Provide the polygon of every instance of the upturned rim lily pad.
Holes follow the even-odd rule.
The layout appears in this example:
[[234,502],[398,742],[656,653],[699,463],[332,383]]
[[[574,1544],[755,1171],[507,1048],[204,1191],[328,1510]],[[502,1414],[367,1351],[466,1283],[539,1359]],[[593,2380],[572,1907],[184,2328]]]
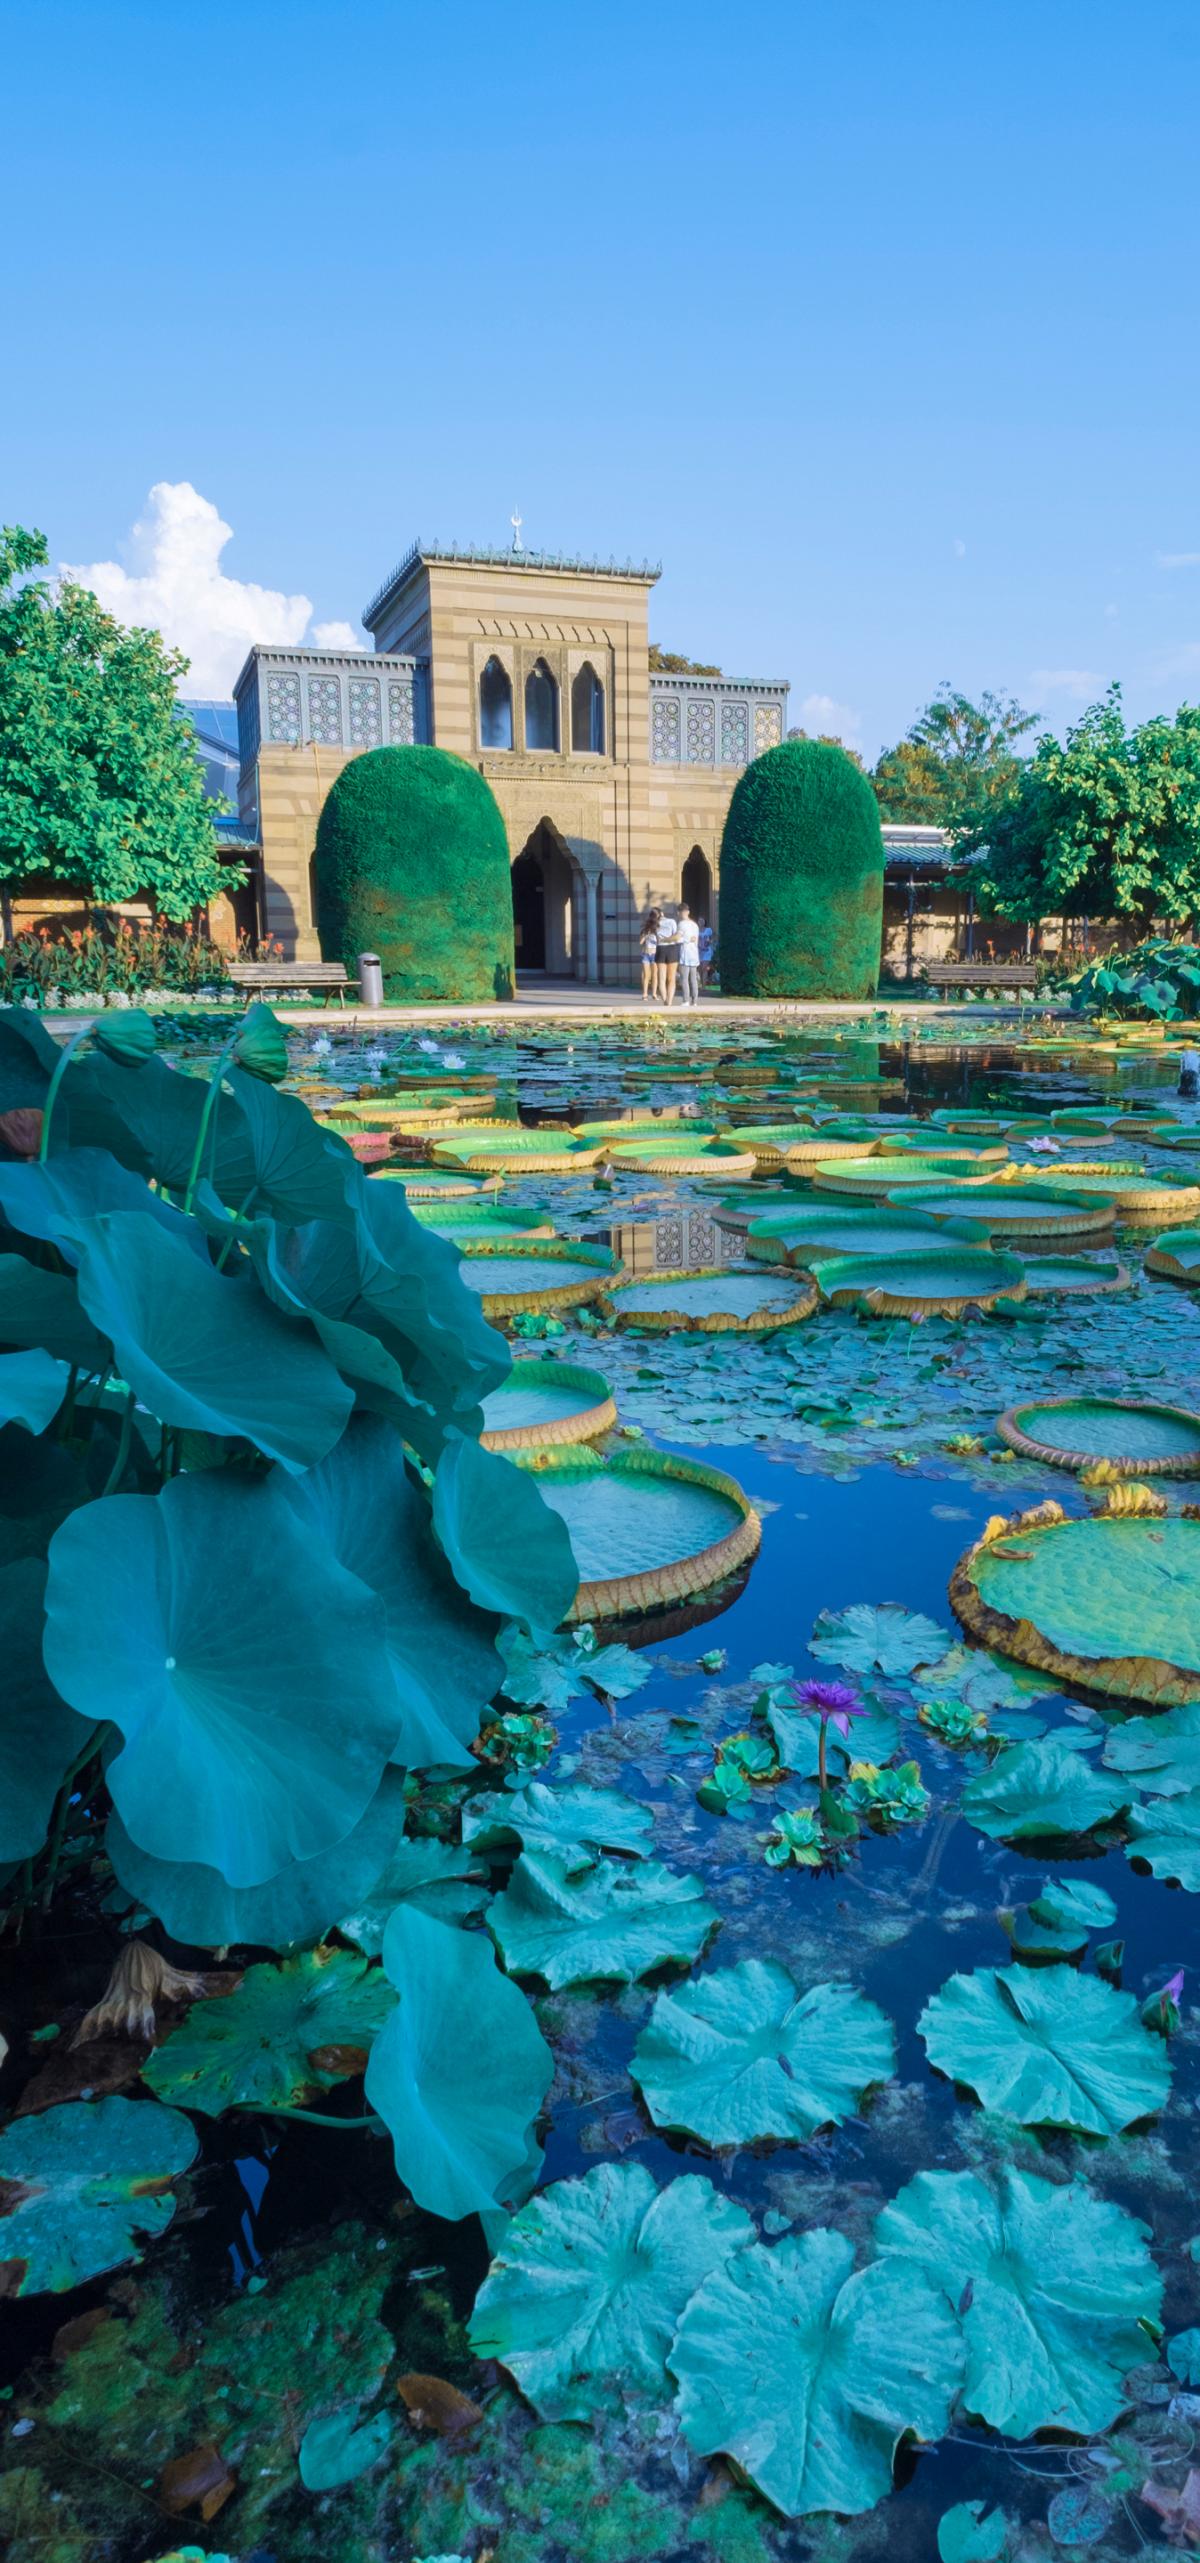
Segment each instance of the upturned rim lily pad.
[[557,1131],[524,1129],[518,1134],[470,1134],[460,1127],[456,1136],[448,1135],[430,1144],[434,1164],[486,1175],[509,1172],[569,1173],[592,1167],[603,1152],[602,1144]]
[[[603,1458],[582,1444],[567,1450],[523,1449],[512,1453],[513,1464],[537,1474],[545,1499],[565,1519],[578,1559],[582,1549],[581,1581],[563,1625],[649,1610],[662,1603],[682,1601],[730,1576],[754,1556],[762,1539],[759,1515],[734,1479],[704,1464],[646,1447]],[[695,1490],[707,1499],[690,1548],[681,1506],[674,1506],[669,1520],[659,1511],[639,1513],[639,1497],[658,1500],[666,1488]],[[600,1556],[592,1558],[588,1523],[595,1522],[607,1545],[614,1521],[628,1531],[630,1563],[620,1571],[600,1571]],[[678,1522],[679,1554],[635,1565],[640,1539],[652,1530],[656,1541],[671,1546]],[[597,1488],[600,1502],[588,1505],[588,1488]]]
[[1078,1298],[1122,1293],[1133,1286],[1134,1274],[1131,1268],[1119,1262],[1100,1263],[1079,1255],[1031,1256],[1023,1252],[1027,1299]]
[[517,1360],[507,1378],[484,1399],[484,1430],[480,1438],[485,1448],[501,1451],[591,1442],[616,1426],[617,1408],[604,1374],[585,1366],[537,1357]]
[[1016,1256],[982,1247],[957,1246],[894,1254],[836,1256],[817,1262],[814,1275],[823,1298],[838,1306],[855,1305],[875,1316],[945,1315],[958,1317],[971,1308],[989,1308],[1000,1296],[1017,1303],[1025,1297],[1024,1267]]
[[1115,1213],[1110,1202],[1080,1196],[1047,1184],[1024,1182],[1018,1177],[1009,1185],[982,1182],[968,1187],[972,1194],[969,1206],[959,1204],[957,1188],[923,1183],[904,1196],[890,1194],[886,1197],[898,1206],[916,1207],[938,1222],[967,1215],[983,1223],[988,1230],[1016,1239],[1028,1236],[1098,1235],[1111,1229]]
[[1044,1464],[1076,1472],[1101,1462],[1118,1477],[1139,1477],[1149,1474],[1191,1478],[1200,1475],[1200,1415],[1185,1409],[1132,1399],[1074,1397],[1040,1400],[1007,1409],[995,1427],[1009,1447]]
[[1189,1287],[1200,1287],[1200,1228],[1183,1230],[1172,1234],[1169,1242],[1164,1238],[1157,1239],[1146,1251],[1145,1266],[1147,1270]]
[[872,1153],[869,1159],[848,1165],[829,1157],[816,1161],[811,1169],[815,1193],[903,1205],[904,1201],[936,1186],[964,1189],[963,1216],[977,1215],[964,1197],[995,1180],[995,1168],[973,1168],[954,1156],[935,1155],[907,1157]]
[[730,1139],[718,1136],[698,1144],[694,1138],[635,1143],[627,1147],[609,1144],[607,1152],[616,1171],[681,1177],[719,1174],[724,1181],[753,1176],[757,1162],[753,1153],[734,1144]]
[[993,1517],[954,1569],[948,1598],[965,1629],[983,1644],[1066,1682],[1164,1707],[1200,1697],[1200,1520],[1176,1517],[1098,1515],[1069,1521],[1057,1504],[1049,1503],[1009,1518]]
[[760,1272],[729,1264],[632,1274],[610,1285],[604,1294],[604,1310],[620,1326],[651,1332],[739,1333],[751,1334],[775,1331],[801,1322],[815,1312],[820,1300],[815,1286],[806,1276],[772,1279]]
[[824,1259],[845,1255],[878,1256],[883,1262],[891,1253],[923,1252],[934,1253],[960,1245],[986,1247],[989,1233],[981,1223],[968,1220],[940,1223],[884,1205],[831,1204],[776,1211],[754,1220],[746,1227],[745,1252],[752,1261],[785,1262],[811,1268]]
[[483,1315],[487,1318],[512,1316],[526,1311],[546,1312],[582,1304],[601,1295],[612,1278],[623,1270],[620,1259],[608,1248],[555,1238],[528,1242],[472,1240],[464,1245],[458,1270],[467,1287],[479,1291]]

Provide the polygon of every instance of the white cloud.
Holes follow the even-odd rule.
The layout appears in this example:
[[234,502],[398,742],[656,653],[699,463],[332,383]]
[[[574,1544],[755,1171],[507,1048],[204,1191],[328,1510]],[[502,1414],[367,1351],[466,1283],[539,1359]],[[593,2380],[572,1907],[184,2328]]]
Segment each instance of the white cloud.
[[1056,669],[1036,669],[1031,674],[1029,684],[1043,694],[1062,693],[1080,702],[1093,699],[1104,690],[1105,679],[1098,673],[1087,669],[1060,668]]
[[360,651],[366,649],[367,643],[347,620],[333,620],[314,624],[311,636],[312,643],[319,648],[334,651]]
[[1154,555],[1157,566],[1168,571],[1200,567],[1200,551],[1176,552],[1159,552]]
[[960,559],[966,556],[967,549],[966,542],[961,538],[955,538],[953,546],[955,556]]
[[859,728],[861,717],[859,712],[825,693],[811,693],[801,700],[796,725],[813,734],[837,737],[848,746],[856,748],[860,746]]
[[[114,561],[62,565],[62,574],[91,588],[107,609],[125,623],[157,627],[169,644],[182,650],[191,662],[183,689],[193,697],[228,695],[251,645],[293,647],[304,640],[313,610],[311,599],[229,577],[221,571],[220,556],[233,535],[214,505],[187,482],[175,483],[155,483],[126,548],[128,567]],[[349,623],[318,625],[315,637],[327,647],[362,647]]]

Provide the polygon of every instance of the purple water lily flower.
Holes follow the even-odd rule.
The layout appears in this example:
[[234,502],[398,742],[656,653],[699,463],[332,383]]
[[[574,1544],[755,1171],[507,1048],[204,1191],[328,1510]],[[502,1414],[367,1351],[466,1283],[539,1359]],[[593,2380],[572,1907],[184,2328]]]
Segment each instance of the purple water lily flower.
[[844,1738],[848,1737],[851,1719],[866,1714],[864,1705],[852,1688],[842,1683],[813,1680],[795,1685],[794,1697],[798,1706],[815,1711],[819,1719],[818,1750],[818,1785],[823,1793],[827,1788],[827,1731],[831,1723]]

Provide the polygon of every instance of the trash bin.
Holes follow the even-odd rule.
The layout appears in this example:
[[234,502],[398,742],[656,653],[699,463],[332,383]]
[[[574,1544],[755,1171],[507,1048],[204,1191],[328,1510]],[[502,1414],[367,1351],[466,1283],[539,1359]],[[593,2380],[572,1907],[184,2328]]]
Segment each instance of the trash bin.
[[358,957],[358,969],[360,988],[360,1000],[363,1007],[374,1009],[381,1007],[384,1001],[382,968],[379,956],[371,953],[361,953]]

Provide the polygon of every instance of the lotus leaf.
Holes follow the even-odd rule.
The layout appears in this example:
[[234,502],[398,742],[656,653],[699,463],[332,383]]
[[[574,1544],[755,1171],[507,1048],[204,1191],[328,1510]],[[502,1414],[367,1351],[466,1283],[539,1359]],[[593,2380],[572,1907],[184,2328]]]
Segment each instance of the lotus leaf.
[[1085,1933],[1110,1926],[1116,1919],[1117,1907],[1114,1899],[1104,1888],[1086,1881],[1047,1879],[1040,1895],[1030,1908],[1035,1920],[1051,1928],[1082,1928]]
[[1112,1728],[1105,1743],[1104,1760],[1109,1767],[1127,1775],[1138,1789],[1156,1798],[1176,1797],[1200,1789],[1200,1700],[1183,1704],[1160,1715],[1126,1718]]
[[630,1648],[618,1643],[598,1647],[586,1622],[569,1633],[561,1634],[538,1646],[516,1625],[501,1631],[498,1641],[508,1669],[501,1687],[504,1696],[522,1705],[542,1707],[554,1715],[562,1711],[575,1698],[597,1689],[619,1699],[641,1688],[649,1677],[649,1666]]
[[1167,1519],[1090,1517],[1037,1527],[981,1548],[970,1563],[969,1576],[983,1604],[1013,1622],[1025,1619],[1054,1650],[1086,1663],[1138,1658],[1200,1674],[1200,1526],[1181,1515]]
[[[131,1173],[181,1195],[187,1187],[206,1100],[207,1078],[179,1072],[158,1055],[136,1065],[97,1054],[72,1060],[67,1070],[53,1124],[54,1154],[75,1159],[81,1151],[106,1152]],[[248,1157],[235,1132],[232,1147],[226,1136],[227,1114],[219,1104],[210,1122],[210,1144],[205,1160],[219,1187],[226,1172],[232,1177],[232,1198],[241,1200],[253,1179]]]
[[1200,1893],[1200,1787],[1178,1796],[1131,1807],[1127,1819],[1128,1838],[1127,1853],[1131,1860],[1145,1861],[1154,1876],[1177,1884],[1189,1892]]
[[817,1620],[809,1651],[822,1660],[831,1661],[863,1675],[877,1672],[886,1676],[904,1678],[944,1654],[949,1641],[947,1632],[925,1615],[904,1610],[896,1604],[854,1605],[839,1613],[822,1612]]
[[95,1723],[110,1719],[124,1740],[106,1772],[113,1801],[131,1840],[160,1860],[188,1859],[217,1870],[233,1886],[261,1886],[291,1861],[309,1859],[344,1839],[366,1812],[397,1741],[396,1695],[380,1599],[326,1555],[319,1540],[297,1520],[279,1479],[255,1483],[220,1469],[176,1476],[157,1497],[113,1496],[83,1507],[62,1524],[51,1543],[44,1647],[47,1669],[63,1699]]
[[62,1363],[74,1365],[84,1373],[100,1373],[109,1367],[110,1349],[81,1310],[74,1278],[68,1274],[48,1271],[15,1254],[0,1254],[0,1343],[25,1351],[36,1349]]
[[360,2071],[371,2044],[392,2009],[392,1996],[383,1975],[346,1949],[323,1947],[291,1957],[279,1965],[263,1964],[250,1968],[232,1992],[194,2002],[184,2021],[153,2050],[143,2069],[143,2077],[160,2097],[215,2118],[229,2108],[278,2108],[295,2105]]
[[251,1440],[290,1469],[308,1468],[326,1455],[342,1432],[353,1406],[352,1396],[306,1322],[284,1316],[248,1277],[221,1275],[160,1226],[137,1213],[117,1212],[78,1222],[74,1234],[80,1303],[97,1328],[111,1341],[118,1369],[145,1406],[169,1425]]
[[396,2424],[386,2409],[373,2414],[366,2422],[360,2423],[356,2406],[313,2419],[305,2432],[298,2451],[298,2469],[305,2488],[311,2492],[327,2492],[351,2482],[379,2460],[391,2444]]
[[894,2258],[854,2270],[854,2245],[841,2233],[817,2227],[768,2249],[755,2244],[710,2274],[685,2306],[668,2362],[679,2383],[678,2411],[684,2436],[701,2455],[726,2454],[786,2518],[828,2511],[851,2517],[871,2507],[890,2490],[895,2453],[903,2437],[936,2439],[945,2427],[961,2374],[963,2352],[955,2315],[937,2283]]
[[969,1779],[961,1799],[962,1811],[977,1829],[995,1839],[1014,1840],[1079,1835],[1111,1820],[1130,1801],[1130,1787],[1093,1769],[1074,1746],[1057,1734],[1008,1746],[990,1767]]
[[542,1501],[535,1480],[507,1460],[459,1437],[449,1443],[438,1463],[433,1490],[433,1521],[442,1546],[459,1583],[479,1607],[523,1622],[533,1631],[550,1633],[564,1620],[576,1593],[579,1577],[568,1529]]
[[93,1038],[97,1047],[104,1055],[132,1065],[140,1064],[152,1055],[157,1045],[157,1031],[152,1018],[143,1008],[133,1007],[122,1013],[106,1013],[99,1018],[93,1028]]
[[1002,2563],[1007,2551],[1008,2525],[1004,2510],[992,2509],[985,2514],[986,2504],[981,2499],[958,2504],[943,2514],[938,2526],[938,2563]]
[[[359,1181],[351,1154],[339,1137],[318,1125],[299,1098],[277,1092],[240,1068],[230,1071],[227,1083],[237,1111],[233,1116],[245,1153],[250,1182],[242,1192],[242,1169],[231,1182],[228,1174],[219,1189],[241,1211],[252,1205],[256,1214],[268,1213],[289,1226],[318,1218],[343,1219]],[[228,1134],[231,1118],[225,1097],[218,1106],[221,1129]]]
[[601,1851],[623,1853],[636,1859],[647,1856],[654,1836],[650,1811],[622,1793],[570,1782],[551,1787],[535,1780],[522,1790],[495,1796],[463,1811],[463,1842],[478,1851],[519,1849],[558,1854],[571,1869],[587,1868]]
[[774,2138],[803,2143],[821,2128],[855,2114],[864,2093],[896,2070],[892,2027],[878,2006],[846,1984],[820,1984],[803,1993],[783,1966],[750,1958],[656,1997],[651,2018],[637,2041],[631,2072],[655,2124],[716,2147]]
[[386,1614],[386,1655],[396,1683],[396,1759],[409,1767],[475,1768],[470,1751],[502,1674],[492,1616],[473,1607],[455,1582],[432,1530],[428,1498],[409,1473],[399,1435],[380,1418],[360,1415],[322,1465],[285,1484],[284,1491],[297,1516],[327,1555],[377,1593]]
[[1166,2343],[1166,2357],[1173,2374],[1187,2387],[1200,2387],[1200,2329],[1190,2328],[1174,2335]]
[[1142,2027],[1134,1998],[1093,1977],[1055,1968],[1045,1971],[1019,1967],[954,1975],[928,2003],[918,2023],[932,2066],[974,2091],[984,2107],[1027,2125],[1065,2127],[1088,2135],[1109,2136],[1161,2109],[1169,2093],[1170,2071],[1166,2043]]
[[41,1652],[46,1571],[43,1561],[25,1557],[0,1569],[0,1661],[4,1669],[4,1709],[0,1727],[0,1862],[12,1863],[34,1856],[41,1848],[57,1794],[66,1772],[86,1745],[91,1728],[58,1695],[47,1677]]
[[693,1876],[679,1874],[649,1859],[632,1870],[606,1859],[580,1874],[561,1852],[525,1853],[518,1859],[506,1890],[489,1906],[488,1921],[506,1966],[515,1974],[540,1976],[552,1988],[597,1979],[633,1980],[668,1962],[691,1963],[699,1954],[719,1918]]
[[[900,1746],[902,1730],[899,1718],[891,1710],[869,1709],[854,1716],[846,1738],[831,1730],[826,1739],[828,1761],[846,1766],[852,1761],[865,1760],[877,1765],[886,1763]],[[789,1771],[806,1780],[819,1776],[819,1741],[822,1721],[817,1711],[773,1703],[768,1713],[768,1721],[780,1759]]]
[[[322,1939],[336,1922],[346,1937],[357,1938],[339,1918],[392,1874],[394,1860],[412,1847],[399,1840],[405,1817],[404,1776],[395,1768],[384,1772],[379,1789],[361,1819],[340,1842],[306,1860],[290,1861],[261,1887],[230,1887],[217,1870],[187,1860],[158,1861],[133,1843],[116,1813],[110,1815],[104,1844],[118,1881],[130,1897],[156,1915],[176,1941],[201,1947],[258,1946],[281,1950]],[[401,1893],[396,1888],[383,1907],[384,1920]]]
[[0,1009],[0,1112],[40,1108],[44,1102],[50,1081],[61,1060],[60,1044],[47,1032],[35,1010],[13,1006]]
[[177,2202],[166,2186],[191,2165],[199,2144],[188,2117],[156,2103],[112,2096],[93,2101],[68,2103],[12,2122],[0,2142],[0,2295],[60,2293],[140,2255],[134,2236],[158,2236],[170,2222]]
[[192,1222],[104,1149],[74,1148],[45,1162],[0,1163],[0,1208],[11,1225],[24,1236],[55,1245],[68,1263],[77,1261],[79,1228],[100,1215],[121,1213],[147,1218],[206,1265],[208,1258],[204,1240]]
[[393,2140],[397,2173],[420,2207],[450,2220],[479,2213],[488,2232],[533,2186],[542,2155],[532,2132],[553,2078],[553,2059],[527,1999],[501,1972],[485,1934],[460,1930],[433,1918],[410,1901],[395,1909],[383,1938],[384,1971],[399,1997],[372,2051],[366,2074],[366,2099],[385,2121]]
[[920,2172],[882,2212],[874,2232],[881,2251],[915,2262],[958,2309],[966,2347],[965,2403],[969,2411],[1014,2439],[1050,2428],[1090,2436],[1106,2429],[1124,2407],[1123,2377],[1147,2352],[1147,2328],[1157,2324],[1162,2291],[1142,2223],[1111,2202],[1099,2200],[1079,2181],[1060,2184],[1011,2168],[999,2168],[989,2181],[973,2173]]
[[0,1426],[16,1422],[36,1436],[47,1427],[62,1404],[70,1375],[69,1364],[37,1349],[0,1353]]
[[588,2422],[608,2413],[623,2414],[629,2402],[661,2401],[667,2390],[665,2365],[682,2311],[704,2278],[750,2241],[754,2229],[744,2210],[718,2194],[705,2178],[687,2173],[660,2190],[643,2165],[605,2162],[578,2178],[556,2182],[530,2201],[511,2222],[474,2306],[469,2333],[477,2356],[498,2358],[543,2419]]

